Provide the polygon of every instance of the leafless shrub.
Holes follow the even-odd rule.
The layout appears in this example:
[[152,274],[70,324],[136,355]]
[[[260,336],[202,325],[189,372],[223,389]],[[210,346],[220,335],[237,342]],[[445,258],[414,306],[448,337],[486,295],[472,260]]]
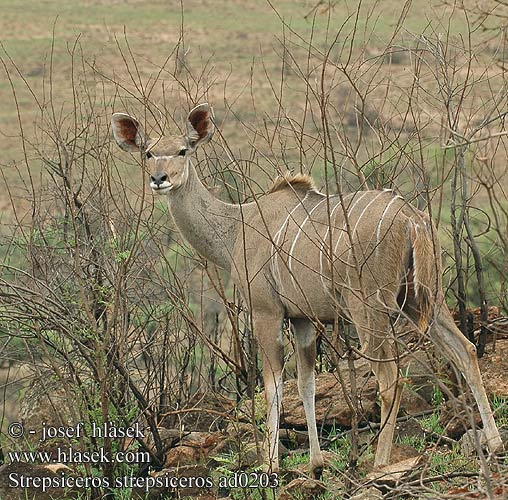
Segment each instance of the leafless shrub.
[[[284,22],[278,52],[283,67],[276,77],[263,60],[255,70],[262,75],[268,89],[260,103],[255,100],[256,77],[251,76],[251,104],[239,106],[228,92],[227,78],[219,90],[210,61],[197,68],[189,63],[193,55],[181,40],[162,68],[140,68],[129,46],[118,48],[125,65],[125,80],[83,59],[78,42],[71,49],[70,99],[60,103],[51,86],[51,66],[43,90],[32,89],[7,54],[2,58],[9,82],[24,82],[38,111],[36,135],[32,135],[22,119],[19,124],[25,158],[19,165],[27,211],[20,213],[14,190],[10,193],[15,219],[0,273],[0,326],[7,335],[2,350],[11,362],[24,360],[35,378],[51,375],[68,393],[69,401],[76,401],[74,387],[80,387],[78,405],[73,406],[76,421],[112,421],[124,425],[142,421],[150,435],[135,445],[149,453],[152,467],[162,467],[167,450],[160,436],[160,424],[181,429],[190,419],[185,410],[195,406],[201,395],[211,390],[235,401],[250,399],[251,421],[256,422],[255,395],[260,379],[256,346],[245,305],[222,272],[195,255],[176,232],[170,232],[167,210],[147,194],[145,158],[133,156],[127,166],[110,144],[109,117],[112,109],[129,111],[158,136],[181,125],[184,112],[205,98],[214,102],[220,137],[199,160],[198,169],[207,186],[224,185],[219,195],[231,202],[259,199],[276,176],[291,171],[311,174],[322,191],[330,194],[362,189],[395,189],[434,219],[445,241],[450,306],[459,305],[461,330],[468,335],[467,308],[480,305],[484,322],[488,302],[497,302],[506,310],[507,207],[504,180],[506,83],[504,72],[480,61],[481,49],[470,40],[443,38],[432,24],[425,33],[400,36],[405,10],[393,32],[387,50],[372,56],[361,43],[357,48],[359,6],[350,23],[327,33],[325,45],[303,37]],[[348,362],[351,392],[347,397],[353,416],[352,448],[342,479],[350,492],[359,478],[358,467],[366,448],[360,445],[359,428],[362,413],[354,371],[354,360],[361,355],[356,334],[337,317],[333,326],[320,325],[321,345],[318,369],[334,371],[340,361]],[[430,492],[427,484],[448,479],[453,475],[423,476],[395,488],[394,496]],[[408,336],[396,339],[397,356],[410,356],[424,341]],[[240,154],[220,130],[233,130],[243,142]],[[478,338],[468,334],[483,355],[487,333],[485,327]],[[489,468],[480,449],[487,490],[492,493]],[[388,66],[406,67],[405,75],[386,73]],[[113,479],[117,471],[104,463],[102,474]],[[103,447],[111,452],[118,443],[107,438]],[[147,474],[148,464],[140,466],[139,474]],[[441,385],[442,392],[452,397],[447,385]],[[22,111],[13,92],[16,109]]]

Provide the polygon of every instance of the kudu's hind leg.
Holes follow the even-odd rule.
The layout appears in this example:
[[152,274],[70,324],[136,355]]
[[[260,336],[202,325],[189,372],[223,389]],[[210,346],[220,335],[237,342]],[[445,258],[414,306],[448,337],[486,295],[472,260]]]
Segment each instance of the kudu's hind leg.
[[430,329],[430,334],[434,343],[439,349],[456,367],[463,375],[471,389],[478,406],[479,411],[481,416],[489,450],[493,452],[503,447],[503,444],[493,417],[493,413],[484,387],[476,353],[476,348],[460,331],[456,326],[450,313],[444,304],[440,309],[435,322]]
[[314,371],[316,362],[316,338],[314,326],[309,320],[301,319],[291,320],[295,337],[298,378],[298,387],[300,396],[302,400],[306,417],[310,447],[310,466],[312,475],[316,480],[321,477],[324,462],[320,448],[316,423],[315,408],[315,375]]
[[398,367],[394,357],[393,341],[391,337],[389,315],[379,310],[379,305],[371,306],[363,303],[357,299],[348,307],[362,346],[362,350],[368,358],[379,385],[379,391],[381,403],[381,423],[374,463],[375,468],[389,463],[402,390]]
[[267,408],[267,414],[265,440],[264,444],[265,464],[270,472],[279,472],[279,462],[278,451],[279,445],[279,426],[282,397],[283,348],[281,331],[282,323],[282,318],[274,315],[257,313],[253,315],[254,332],[257,338],[261,355],[263,380],[265,389],[265,396]]

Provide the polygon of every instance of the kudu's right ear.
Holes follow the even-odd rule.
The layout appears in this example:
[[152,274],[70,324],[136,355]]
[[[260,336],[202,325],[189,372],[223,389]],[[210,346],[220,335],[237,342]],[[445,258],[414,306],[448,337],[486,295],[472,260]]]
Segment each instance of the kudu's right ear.
[[120,148],[129,152],[138,152],[145,149],[146,145],[146,139],[144,134],[138,121],[127,114],[121,113],[113,113],[111,121],[113,134],[116,141]]

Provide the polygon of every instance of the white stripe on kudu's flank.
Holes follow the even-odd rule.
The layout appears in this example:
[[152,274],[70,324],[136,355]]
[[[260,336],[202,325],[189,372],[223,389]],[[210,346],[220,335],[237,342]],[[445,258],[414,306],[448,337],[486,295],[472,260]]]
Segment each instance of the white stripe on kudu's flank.
[[[279,252],[274,250],[276,245],[278,247],[283,230],[298,207],[303,206],[303,204],[306,200],[309,193],[307,192],[302,200],[299,200],[297,204],[291,210],[287,216],[283,223],[279,229],[275,234],[272,240],[271,247],[271,253],[272,275],[278,280],[278,284],[282,292],[283,288],[280,273],[280,269],[276,258]],[[274,275],[277,274],[277,277]]]
[[[328,293],[323,277],[324,279],[323,272],[323,250],[326,245],[326,240],[328,236],[330,229],[331,229],[332,219],[334,212],[341,204],[341,200],[339,200],[330,213],[329,224],[327,228],[321,244],[320,247],[320,278],[323,286]],[[329,279],[331,278],[326,278]]]
[[[356,222],[354,227],[351,232],[351,243],[350,247],[348,251],[347,264],[349,264],[350,256],[352,254],[352,250],[354,242],[354,236],[361,220],[368,208],[381,196],[388,193],[385,191],[381,191],[369,202],[367,204],[362,211],[359,216]],[[349,275],[350,271],[350,267],[351,266],[347,265],[346,274],[347,282],[350,287],[351,280]],[[356,272],[360,272],[359,268]]]
[[292,282],[294,287],[296,288],[296,283],[293,276],[292,267],[291,269],[292,255],[294,250],[298,239],[302,231],[304,226],[309,219],[312,214],[323,202],[327,201],[328,197],[325,197],[318,203],[312,208],[306,217],[301,224],[298,230],[290,249],[288,259],[288,266]]
[[[352,205],[346,212],[348,219],[356,205],[358,204],[361,199],[371,191],[365,191],[358,197]],[[336,252],[343,235],[347,230],[347,225],[345,221],[344,224],[339,235],[335,245],[334,248],[334,256]]]
[[396,195],[387,205],[384,210],[378,223],[376,233],[376,243],[375,254],[377,257],[379,249],[380,237],[382,225],[384,218],[388,211],[391,205],[398,199],[403,199],[400,195]]
[[354,235],[359,224],[362,218],[367,210],[377,199],[378,198],[386,193],[385,191],[381,191],[366,205],[360,214],[357,220],[351,235]]

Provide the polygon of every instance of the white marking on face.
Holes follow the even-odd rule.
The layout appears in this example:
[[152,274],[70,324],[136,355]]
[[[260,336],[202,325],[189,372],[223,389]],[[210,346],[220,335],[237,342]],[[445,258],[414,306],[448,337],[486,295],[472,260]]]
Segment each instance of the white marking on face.
[[[164,181],[164,182],[158,185],[154,182],[150,182],[150,186],[154,194],[162,195],[170,192],[174,187],[173,183],[168,181]],[[167,161],[182,155],[156,155],[151,153],[150,159],[154,159],[156,161],[160,160]],[[188,149],[181,146],[180,151]],[[145,152],[150,152],[150,149]]]
[[152,155],[152,158],[156,160],[169,160],[175,157],[175,155],[162,155],[160,156]]
[[166,194],[174,188],[173,184],[168,181],[164,181],[164,182],[158,185],[154,182],[150,182],[150,186],[152,190],[153,193],[158,194]]

